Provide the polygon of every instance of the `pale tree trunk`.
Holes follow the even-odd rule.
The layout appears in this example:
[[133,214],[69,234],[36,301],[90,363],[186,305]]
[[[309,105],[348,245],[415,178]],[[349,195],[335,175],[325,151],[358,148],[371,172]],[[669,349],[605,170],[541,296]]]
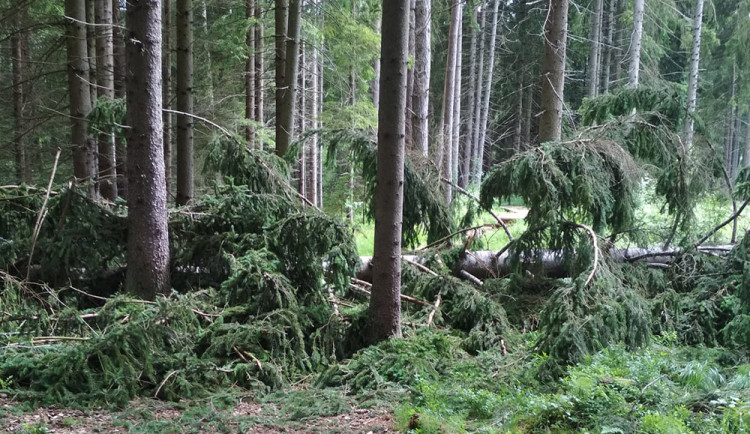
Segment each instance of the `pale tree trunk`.
[[[256,92],[254,87],[256,82],[255,77],[255,30],[256,24],[249,26],[246,35],[246,48],[247,56],[245,68],[245,119],[247,123],[245,130],[245,137],[247,142],[250,147],[255,147],[254,140],[254,128],[253,124],[256,120],[256,104],[255,100]],[[255,18],[255,0],[246,0],[245,4],[246,12],[246,19],[249,21]]]
[[477,8],[473,7],[468,28],[471,29],[469,55],[469,74],[468,91],[465,98],[465,109],[466,115],[463,121],[463,136],[460,142],[460,169],[458,185],[463,188],[467,186],[470,180],[472,140],[472,135],[476,121],[475,117],[476,95],[476,85],[477,81],[476,77],[477,45],[477,32],[474,25],[477,18]]
[[[321,117],[323,111],[324,95],[324,83],[323,79],[324,75],[324,69],[323,56],[319,55],[317,66],[317,81],[318,94],[317,109],[317,128],[322,129],[323,125]],[[322,209],[324,204],[323,187],[323,141],[318,139],[317,153],[319,157],[318,174],[318,179],[317,183],[318,191],[318,206]],[[324,17],[322,13],[320,16],[320,29],[323,25]]]
[[610,81],[612,64],[614,52],[613,42],[614,44],[615,17],[615,13],[617,2],[616,0],[608,0],[606,19],[606,32],[604,37],[603,62],[603,69],[601,75],[601,89],[604,94],[608,93],[610,88]]
[[594,8],[591,27],[591,37],[589,58],[588,65],[588,89],[587,96],[594,99],[599,93],[600,70],[601,68],[602,46],[601,42],[602,36],[603,6],[603,0],[594,0]]
[[750,166],[750,105],[748,108],[746,127],[746,135],[744,149],[743,151],[742,164],[743,167]]
[[[297,113],[295,114],[296,124],[296,130],[302,135],[306,128],[306,118],[305,114],[306,102],[306,93],[307,91],[305,78],[303,73],[299,73],[297,79],[297,100],[296,105]],[[306,140],[300,148],[300,153],[298,162],[299,178],[298,191],[301,197],[308,198],[308,185],[307,181],[308,157],[308,146]],[[307,56],[304,44],[300,43],[297,53],[299,60],[300,70],[304,71],[306,67]]]
[[[316,76],[319,61],[318,46],[308,46],[310,60],[305,70],[310,72],[304,76],[308,83],[309,93],[307,107],[303,109],[307,112],[307,124],[309,129],[317,129],[319,113],[318,105],[320,89],[318,87],[318,80]],[[319,165],[318,148],[318,133],[314,133],[309,139],[305,141],[305,145],[308,149],[309,170],[307,170],[308,200],[317,207],[318,205],[318,188],[317,184],[318,178]]]
[[[353,226],[354,220],[355,174],[354,165],[349,165],[348,192],[348,198],[346,208],[346,218]],[[353,67],[351,67],[349,75],[349,95],[348,104],[352,107],[356,105],[356,73]],[[355,19],[354,3],[353,2],[352,13],[352,19]]]
[[736,73],[736,63],[733,67],[732,79],[730,85],[730,97],[727,112],[724,142],[724,159],[723,163],[727,173],[732,174],[732,161],[734,141],[735,131],[735,121],[734,123],[737,108],[736,101],[737,80]]
[[694,15],[693,26],[692,30],[693,36],[693,43],[691,53],[687,100],[687,112],[684,124],[683,139],[683,148],[687,152],[692,148],[694,133],[694,114],[696,109],[697,99],[697,92],[699,73],[699,65],[701,41],[703,10],[704,0],[697,0]]
[[491,92],[492,88],[497,34],[497,30],[499,18],[499,10],[500,0],[494,0],[492,20],[492,28],[489,41],[488,52],[487,74],[484,83],[482,108],[481,112],[479,134],[477,147],[478,151],[477,156],[477,166],[476,179],[478,183],[481,179],[483,174],[486,142],[486,134],[488,122]]
[[[73,146],[74,176],[79,180],[91,179],[93,175],[87,154],[90,140],[88,133],[88,124],[86,118],[91,109],[90,88],[88,83],[89,69],[87,44],[86,15],[86,0],[65,0],[65,15],[70,18],[66,22],[66,35],[68,82],[70,98],[71,139]],[[92,187],[89,192],[90,196],[95,197],[95,191]]]
[[631,48],[628,78],[628,86],[635,88],[639,86],[639,78],[642,41],[645,0],[634,0],[634,8],[633,31],[631,42]]
[[409,15],[408,5],[402,0],[383,0],[383,34],[381,48],[381,90],[378,120],[377,177],[375,204],[375,234],[373,264],[373,284],[369,310],[369,342],[374,343],[393,337],[401,337],[400,298],[401,274],[401,249],[404,167],[406,87]]
[[560,141],[562,132],[562,118],[564,106],[564,83],[567,33],[568,5],[568,0],[550,0],[550,8],[544,29],[545,47],[545,53],[542,66],[541,92],[541,115],[539,129],[539,142]]
[[414,68],[413,113],[412,118],[413,147],[421,151],[422,155],[427,159],[429,154],[429,98],[431,71],[431,0],[416,0],[415,9],[415,41]]
[[[114,72],[114,97],[117,99],[124,99],[126,91],[125,84],[126,67],[124,37],[122,26],[123,22],[121,18],[120,4],[120,0],[112,0],[113,42]],[[116,167],[118,195],[121,197],[127,198],[127,179],[125,159],[127,154],[125,143],[118,134],[115,138],[116,158],[117,165]],[[169,1],[165,0],[165,7]]]
[[622,26],[621,19],[623,12],[624,4],[625,0],[611,0],[616,3],[615,8],[615,13],[614,24],[615,22],[613,49],[613,66],[611,72],[611,83],[619,84],[622,78],[624,57],[624,40],[625,30]]
[[206,74],[207,94],[209,102],[209,106],[213,108],[215,100],[214,97],[213,69],[211,52],[210,47],[209,40],[208,17],[206,0],[200,0],[200,11],[199,15],[200,23],[200,39],[204,56],[205,66],[204,70]]
[[13,107],[14,113],[14,154],[16,178],[18,183],[31,183],[31,174],[27,152],[27,134],[28,105],[31,89],[29,78],[29,38],[27,26],[27,5],[23,3],[15,13],[14,19],[15,24],[11,38],[12,56]]
[[98,0],[86,0],[86,22],[88,23],[87,30],[87,47],[90,73],[89,74],[90,98],[93,106],[96,102],[98,95],[96,87],[96,81],[98,77],[96,47],[96,27],[94,24],[96,23],[95,2]]
[[[442,124],[442,133],[441,137],[437,163],[441,169],[441,176],[452,179],[453,157],[453,143],[452,145],[454,121],[455,83],[458,47],[459,43],[458,37],[461,20],[461,3],[457,0],[452,0],[451,21],[449,29],[447,58],[444,82]],[[450,204],[452,200],[452,186],[446,183],[445,188],[445,195],[446,203]]]
[[[379,108],[380,92],[380,74],[381,62],[379,58],[374,62],[373,69],[373,79],[371,88],[373,100],[373,105],[375,108]],[[377,18],[375,22],[375,29],[376,33],[380,34],[382,26],[382,18]]]
[[470,179],[477,183],[481,180],[481,161],[479,160],[480,146],[479,144],[480,130],[484,83],[484,54],[486,50],[486,42],[487,38],[486,31],[487,15],[486,4],[482,3],[481,6],[480,31],[479,58],[476,73],[476,83],[477,96],[475,99],[474,118],[475,116],[474,125],[471,134],[472,150],[471,148]]
[[732,158],[732,162],[730,172],[731,178],[735,179],[739,171],[740,157],[740,152],[741,142],[740,140],[742,124],[741,118],[739,115],[739,110],[736,110],[734,120],[735,124],[733,137]]
[[189,115],[194,113],[194,55],[193,4],[192,0],[176,0],[176,37],[177,59],[176,80],[176,99],[177,111],[185,114],[177,114],[176,125],[177,129],[176,140],[177,155],[176,162],[177,175],[176,184],[176,205],[187,205],[194,197],[194,119]]
[[[408,68],[407,73],[406,115],[405,133],[406,135],[405,140],[407,149],[415,149],[413,139],[413,115],[412,117],[415,74],[415,69],[412,63],[412,67]],[[416,0],[409,0],[410,17],[408,50],[408,54],[412,59],[415,54],[416,34],[416,24],[415,15]]]
[[[298,65],[298,58],[296,54],[298,50],[300,26],[301,0],[289,0],[288,4],[287,13],[281,13],[287,17],[285,25],[277,29],[277,44],[285,45],[283,53],[279,53],[277,49],[277,68],[284,66],[283,80],[280,84],[277,80],[277,97],[276,154],[281,157],[286,153],[293,137]],[[276,2],[277,14],[281,4],[287,2],[287,0],[280,0]],[[279,64],[279,54],[285,55],[283,61]],[[281,24],[277,15],[277,27]],[[279,42],[278,38],[283,38]]]
[[126,291],[144,299],[154,299],[157,294],[167,294],[170,290],[170,259],[168,229],[167,197],[162,147],[161,60],[161,1],[157,0],[128,1],[127,16],[129,41],[126,51],[128,67],[127,86],[128,144],[128,173],[129,179],[127,264]]
[[[96,28],[97,78],[97,92],[99,101],[110,100],[114,99],[114,62],[112,20],[112,0],[95,0]],[[102,198],[113,201],[117,198],[116,159],[116,151],[114,135],[110,130],[99,132],[99,168],[100,172],[99,183],[99,190]]]
[[520,152],[522,139],[523,122],[524,110],[523,112],[524,102],[524,88],[523,75],[518,73],[517,103],[516,104],[516,116],[514,128],[513,153],[516,154]]
[[163,0],[163,15],[162,38],[163,42],[162,59],[162,104],[165,111],[162,113],[163,125],[163,147],[165,170],[165,182],[168,199],[171,191],[172,183],[173,117],[173,114],[167,110],[171,110],[172,105],[172,41],[171,34],[172,12],[172,0]]
[[452,166],[450,179],[455,183],[458,183],[459,160],[461,121],[462,78],[463,36],[463,4],[459,2],[459,19],[457,33],[457,40],[456,65],[454,81],[454,93],[453,116],[452,137],[451,141],[452,145]]

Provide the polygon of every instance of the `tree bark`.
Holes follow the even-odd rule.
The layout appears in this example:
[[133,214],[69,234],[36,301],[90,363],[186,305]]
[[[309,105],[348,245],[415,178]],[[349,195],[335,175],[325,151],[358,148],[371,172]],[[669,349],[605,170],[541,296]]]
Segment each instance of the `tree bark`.
[[[114,62],[112,16],[112,0],[95,0],[96,32],[97,74],[97,94],[100,101],[106,100],[110,101],[114,99]],[[118,197],[117,188],[116,167],[117,163],[114,136],[112,130],[106,130],[99,133],[99,190],[102,197],[113,202]]]
[[[415,68],[413,64],[407,70],[406,110],[407,114],[405,124],[405,140],[407,149],[417,149],[414,145],[413,137],[414,133],[413,128],[413,102],[415,79]],[[416,0],[409,0],[409,24],[408,56],[413,58],[415,54],[416,34],[416,19],[415,14],[416,4]]]
[[[374,63],[373,68],[373,79],[371,88],[373,100],[373,105],[375,108],[379,108],[380,100],[380,88],[381,60],[377,59]],[[376,18],[375,25],[375,32],[380,35],[382,32],[382,18]]]
[[600,70],[601,68],[602,46],[601,42],[602,36],[603,6],[603,0],[594,0],[595,5],[592,18],[591,31],[591,41],[588,66],[588,87],[587,96],[594,99],[599,93]]
[[401,336],[400,315],[401,251],[404,167],[406,86],[409,15],[408,5],[402,0],[383,0],[383,34],[381,46],[381,90],[378,120],[377,181],[375,203],[375,230],[373,284],[369,313],[369,341],[373,343],[392,337]]
[[459,159],[461,122],[462,79],[463,57],[463,3],[459,3],[459,17],[457,33],[457,43],[456,62],[454,89],[453,117],[452,136],[451,140],[452,148],[452,167],[450,177],[453,183],[458,184]]
[[606,32],[604,40],[604,45],[603,56],[604,62],[601,77],[601,85],[602,93],[607,94],[610,88],[610,84],[611,70],[615,47],[613,46],[614,40],[614,31],[616,26],[615,15],[617,0],[608,0],[608,3],[606,19]]
[[206,0],[200,0],[200,7],[199,20],[200,26],[199,41],[201,41],[202,49],[204,57],[205,65],[204,69],[206,76],[205,80],[209,105],[211,108],[215,105],[213,74],[212,58],[209,41],[208,14]]
[[[192,0],[176,0],[176,43],[177,47],[176,98],[177,111],[188,114],[192,114],[194,110],[194,55],[193,4]],[[177,114],[177,130],[176,139],[177,155],[176,204],[181,205],[187,205],[194,197],[194,122],[192,117],[184,114]]]
[[[70,100],[71,139],[73,147],[74,176],[79,180],[91,179],[93,175],[87,154],[90,139],[88,133],[88,123],[86,119],[91,109],[90,88],[88,84],[89,68],[88,58],[86,21],[86,0],[65,0],[65,15],[71,19],[66,20],[66,36],[67,58],[68,81]],[[90,189],[89,193],[92,197],[95,192]]]
[[126,51],[128,64],[127,89],[128,142],[128,166],[129,185],[128,208],[128,234],[126,291],[144,299],[154,299],[157,294],[167,294],[170,289],[167,197],[162,146],[163,134],[162,128],[161,79],[161,0],[140,0],[127,2],[127,17],[129,41]]
[[461,164],[458,182],[459,187],[466,188],[470,180],[471,164],[472,135],[476,121],[475,117],[476,95],[476,74],[477,67],[476,63],[477,59],[476,53],[477,47],[477,32],[474,25],[477,19],[477,8],[474,7],[470,16],[470,22],[468,27],[471,31],[470,38],[469,59],[468,92],[465,98],[465,107],[466,115],[463,120],[463,137],[461,141],[460,164]]
[[[265,124],[264,107],[264,85],[263,81],[264,67],[264,60],[263,56],[264,48],[264,29],[262,19],[263,8],[256,1],[254,14],[256,22],[254,41],[255,45],[254,57],[255,67],[255,71],[254,75],[255,81],[255,120],[261,124]],[[259,148],[263,144],[258,144]]]
[[428,158],[429,152],[429,101],[431,70],[431,0],[416,0],[415,9],[415,29],[414,80],[413,103],[412,138],[414,148],[420,150],[423,157]]
[[484,54],[486,50],[486,31],[487,15],[486,6],[482,3],[480,15],[480,27],[479,58],[476,73],[476,87],[478,95],[475,101],[474,115],[475,119],[473,129],[471,133],[472,148],[471,152],[470,177],[477,184],[481,179],[481,163],[479,157],[480,118],[481,119],[484,83]]
[[[442,133],[440,142],[439,159],[438,163],[441,170],[441,175],[452,180],[453,156],[453,139],[455,91],[455,82],[457,62],[459,28],[461,21],[461,3],[457,0],[451,0],[451,20],[448,39],[448,47],[445,76],[444,81],[443,104],[442,121]],[[446,203],[450,204],[452,200],[452,187],[448,183],[445,187],[445,197]]]
[[96,39],[96,26],[94,25],[96,22],[96,6],[95,4],[96,0],[86,0],[86,23],[88,23],[87,28],[87,46],[89,66],[90,74],[89,72],[90,99],[93,106],[96,102],[98,95],[97,89],[96,89],[98,74],[97,68]]
[[289,19],[289,0],[275,0],[275,80],[276,88],[275,92],[276,112],[275,116],[276,124],[276,153],[283,156],[286,152],[289,144],[288,139],[289,130],[284,131],[284,127],[282,117],[283,104],[284,96],[287,90],[286,68],[287,54],[287,43]]
[[172,41],[171,34],[172,12],[172,0],[163,0],[163,15],[162,38],[163,42],[162,59],[162,104],[164,110],[162,114],[163,126],[163,145],[165,172],[165,183],[168,199],[172,186],[172,175],[173,125],[173,114],[166,110],[171,110],[172,104]]
[[542,76],[541,85],[542,89],[541,100],[542,110],[539,127],[539,142],[560,141],[562,130],[562,119],[564,104],[564,82],[567,36],[568,0],[552,0],[548,3],[550,8],[544,29],[545,53],[542,68]]
[[[254,129],[253,124],[256,120],[256,104],[255,100],[256,94],[255,87],[255,30],[256,24],[251,24],[246,33],[246,50],[247,56],[245,68],[245,119],[247,123],[245,130],[245,137],[247,142],[250,147],[255,147],[254,140]],[[246,0],[245,4],[246,14],[246,18],[249,22],[255,18],[255,0]]]
[[[126,67],[124,37],[122,28],[123,22],[121,18],[120,0],[110,0],[112,4],[113,42],[114,72],[113,71],[114,89],[114,98],[124,100],[126,92],[125,83]],[[120,135],[115,135],[117,187],[118,193],[120,197],[127,198],[127,179],[125,159],[127,153],[125,144]],[[170,1],[171,0],[165,0],[165,5]]]
[[693,34],[693,43],[691,53],[687,100],[687,111],[683,134],[683,145],[685,152],[689,152],[693,144],[694,130],[694,115],[697,103],[697,92],[699,73],[699,67],[702,27],[703,10],[704,0],[697,0],[694,15],[693,26],[692,30]]
[[744,150],[743,149],[742,167],[750,166],[750,107],[748,107],[747,119],[746,126],[746,134]]
[[641,54],[644,11],[645,5],[644,6],[645,0],[634,0],[633,37],[632,35],[631,46],[630,62],[628,74],[628,85],[632,88],[637,88],[639,84],[639,78]]
[[14,154],[16,178],[18,183],[31,183],[31,174],[27,152],[27,138],[28,101],[31,89],[28,70],[29,64],[29,43],[27,25],[27,4],[21,4],[14,17],[15,24],[11,38],[12,56],[13,107],[14,113]]
[[476,181],[479,182],[483,176],[486,141],[486,134],[489,115],[490,99],[493,82],[493,77],[497,35],[497,30],[499,18],[499,10],[500,0],[494,0],[492,20],[492,29],[490,35],[488,50],[487,76],[484,82],[483,91],[483,100],[480,121],[478,144]]

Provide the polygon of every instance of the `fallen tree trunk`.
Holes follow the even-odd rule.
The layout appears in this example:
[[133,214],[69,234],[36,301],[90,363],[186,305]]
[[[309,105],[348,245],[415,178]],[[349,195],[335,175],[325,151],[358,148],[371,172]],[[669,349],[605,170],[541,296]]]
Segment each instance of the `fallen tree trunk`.
[[[498,251],[466,251],[462,256],[452,273],[461,278],[462,271],[480,279],[505,277],[510,274],[510,254],[506,251],[498,255]],[[671,248],[663,249],[659,247],[649,248],[632,247],[612,249],[607,254],[616,262],[643,262],[659,268],[663,268],[670,265],[685,250],[678,248]],[[532,272],[532,267],[540,265],[546,276],[557,278],[568,277],[568,272],[562,260],[561,252],[545,250],[541,253],[540,262],[528,261],[524,269]],[[696,249],[697,253],[721,256],[728,254],[735,245],[720,245],[718,246],[702,246]],[[357,274],[357,278],[364,281],[371,281],[372,275],[371,257],[361,257],[361,267]],[[415,255],[404,255],[403,260],[407,262],[423,263],[423,259]]]

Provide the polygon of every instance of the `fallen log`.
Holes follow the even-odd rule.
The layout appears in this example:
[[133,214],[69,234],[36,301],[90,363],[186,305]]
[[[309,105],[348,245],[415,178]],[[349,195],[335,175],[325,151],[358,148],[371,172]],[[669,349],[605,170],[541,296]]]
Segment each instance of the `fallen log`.
[[[467,251],[462,256],[452,273],[459,277],[465,276],[464,272],[479,279],[506,277],[510,272],[510,253],[502,250],[499,255],[497,251]],[[642,262],[658,268],[663,268],[672,264],[677,256],[684,253],[683,249],[674,247],[665,249],[659,247],[647,248],[631,247],[627,248],[615,248],[604,254],[608,255],[616,262]],[[556,251],[545,250],[541,254],[539,263],[547,276],[555,278],[569,277],[560,252]],[[695,251],[702,254],[723,256],[727,254],[733,249],[735,245],[720,245],[716,246],[699,246]],[[361,257],[361,267],[357,274],[357,278],[363,281],[372,281],[372,257]],[[421,258],[415,255],[404,255],[403,260],[409,263],[421,263]],[[532,272],[532,264],[530,260],[528,266],[523,268]]]

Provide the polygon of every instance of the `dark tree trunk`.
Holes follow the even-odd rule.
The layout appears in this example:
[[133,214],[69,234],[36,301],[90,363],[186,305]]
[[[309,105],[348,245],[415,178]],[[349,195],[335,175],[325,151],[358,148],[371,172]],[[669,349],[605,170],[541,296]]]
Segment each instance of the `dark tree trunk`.
[[162,114],[163,124],[163,146],[165,170],[165,182],[168,200],[172,185],[173,121],[174,117],[172,113],[167,110],[171,110],[172,104],[172,31],[171,27],[172,21],[172,0],[164,0],[163,5],[163,15],[162,38],[163,42],[162,57],[162,104],[164,110]]
[[[264,67],[263,50],[264,52],[264,29],[262,21],[262,16],[263,8],[256,1],[254,13],[257,24],[255,28],[254,45],[255,43],[254,58],[255,70],[254,75],[255,83],[254,88],[256,93],[254,98],[255,104],[255,114],[254,119],[261,124],[265,123],[264,106],[264,85],[263,81]],[[258,144],[260,147],[262,144]]]
[[470,180],[472,139],[472,134],[475,122],[476,88],[476,68],[477,32],[474,25],[477,17],[477,8],[474,7],[469,18],[469,25],[464,27],[471,29],[470,35],[468,83],[468,91],[465,97],[465,101],[464,108],[466,115],[463,120],[462,131],[463,136],[460,141],[460,163],[458,184],[461,188],[465,188],[468,184]]
[[401,250],[404,166],[406,87],[409,16],[408,4],[402,0],[383,0],[383,34],[381,47],[381,62],[380,105],[378,119],[377,182],[375,204],[375,231],[373,285],[369,311],[369,341],[373,343],[392,337],[401,336],[400,303],[401,269]]
[[[65,0],[65,15],[71,18],[66,21],[66,34],[68,81],[70,100],[71,139],[73,147],[74,176],[79,180],[91,179],[93,175],[91,166],[88,157],[88,148],[90,140],[86,118],[91,109],[90,88],[87,82],[89,74],[88,52],[87,45],[87,34],[85,22],[86,16],[86,0]],[[91,189],[88,193],[94,197],[95,190]]]
[[161,0],[156,0],[128,1],[127,12],[128,34],[127,54],[128,70],[127,83],[128,149],[128,174],[129,178],[127,267],[126,288],[128,292],[143,299],[152,300],[158,294],[167,294],[170,288],[167,197],[162,143],[163,137],[162,125],[161,82]]
[[[114,99],[114,59],[112,21],[112,0],[95,0],[96,32],[97,76],[97,94],[100,101],[110,100]],[[102,198],[113,201],[117,198],[116,159],[116,149],[113,132],[108,129],[99,133],[99,168],[100,172],[99,183],[99,190]]]
[[601,42],[602,36],[603,6],[603,0],[594,0],[595,5],[592,18],[591,29],[591,37],[588,67],[588,88],[587,97],[593,98],[599,95],[599,88],[602,53],[602,46]]
[[542,90],[541,100],[542,110],[539,128],[539,142],[560,141],[562,130],[562,118],[564,106],[564,82],[568,12],[568,0],[550,1],[550,8],[544,29],[545,53],[542,68],[541,86]]
[[194,198],[194,122],[192,116],[188,116],[194,112],[194,94],[193,89],[194,77],[194,21],[193,4],[192,0],[176,0],[176,43],[177,47],[176,96],[177,112],[177,133],[176,141],[177,149],[177,159],[176,202],[179,206],[188,204]]
[[477,170],[476,174],[478,183],[483,175],[484,166],[486,141],[486,134],[489,116],[490,98],[493,81],[495,51],[497,36],[498,22],[500,18],[499,13],[499,7],[501,0],[494,0],[493,4],[492,25],[488,47],[488,53],[487,72],[483,88],[483,98],[479,130],[477,150],[478,148],[477,161]]
[[431,12],[431,0],[416,0],[415,9],[415,40],[414,75],[412,135],[413,147],[421,152],[424,157],[428,158],[429,148],[429,97],[431,70],[431,24],[430,20]]
[[283,63],[285,69],[284,74],[284,81],[281,89],[277,89],[277,114],[276,137],[276,155],[285,156],[294,136],[297,84],[298,66],[299,61],[298,52],[301,15],[301,0],[289,0],[287,31],[285,42],[285,59]]
[[[253,123],[256,119],[256,104],[255,100],[256,92],[254,87],[256,82],[255,77],[255,25],[250,25],[246,33],[246,50],[247,56],[245,68],[245,119],[247,123],[245,130],[245,137],[247,142],[250,147],[255,147],[254,140],[254,130]],[[246,0],[245,4],[246,12],[246,19],[249,21],[255,17],[255,0]]]
[[478,95],[475,99],[474,117],[475,117],[474,125],[471,136],[472,147],[470,161],[470,179],[477,183],[481,180],[481,163],[479,153],[479,143],[482,106],[483,99],[482,97],[484,86],[484,54],[486,50],[486,41],[487,37],[486,33],[487,14],[486,5],[483,4],[481,8],[480,29],[479,58],[476,73],[476,87]]
[[[413,116],[410,115],[413,113],[413,102],[415,79],[415,69],[413,65],[407,71],[406,109],[405,138],[407,149],[415,149],[413,138]],[[410,12],[409,30],[408,54],[412,59],[415,54],[416,38],[416,19],[415,14],[416,0],[408,0]]]
[[[112,0],[113,42],[114,72],[114,97],[117,99],[124,99],[126,93],[125,82],[126,69],[124,36],[122,28],[123,22],[121,18],[120,0]],[[122,197],[127,198],[127,179],[125,159],[126,157],[126,146],[119,134],[115,137],[116,157],[117,164],[116,169],[118,194]],[[165,8],[169,1],[165,0]]]
[[287,91],[287,78],[286,74],[288,26],[289,26],[289,4],[290,0],[275,0],[275,80],[276,88],[275,93],[276,149],[277,155],[285,155],[289,143],[285,138],[289,135],[289,131],[284,129],[289,127],[284,125],[282,114],[285,94]]
[[14,148],[16,179],[20,183],[31,183],[31,174],[27,152],[27,135],[28,104],[31,93],[28,70],[29,64],[29,45],[27,25],[27,5],[22,4],[14,17],[15,24],[11,38],[12,56],[13,105],[14,115]]

